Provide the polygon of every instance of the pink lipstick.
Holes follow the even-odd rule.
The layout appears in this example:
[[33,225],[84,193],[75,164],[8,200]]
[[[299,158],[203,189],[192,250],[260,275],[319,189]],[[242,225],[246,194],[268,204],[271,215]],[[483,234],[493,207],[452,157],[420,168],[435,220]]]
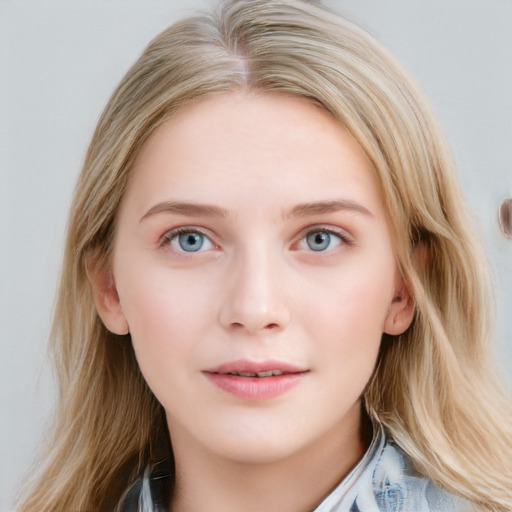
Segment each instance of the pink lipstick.
[[267,400],[283,394],[296,386],[308,371],[290,364],[276,361],[251,362],[244,359],[223,364],[203,372],[208,379],[219,388],[243,400]]

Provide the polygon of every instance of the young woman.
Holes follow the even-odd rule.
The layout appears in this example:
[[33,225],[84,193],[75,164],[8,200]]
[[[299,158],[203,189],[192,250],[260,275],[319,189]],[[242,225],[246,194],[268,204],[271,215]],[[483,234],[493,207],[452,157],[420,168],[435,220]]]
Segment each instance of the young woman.
[[218,511],[415,511],[508,510],[511,503],[510,411],[489,359],[490,318],[488,277],[467,222],[446,143],[423,97],[397,62],[364,31],[312,2],[293,0],[225,1],[215,13],[201,15],[176,23],[153,41],[116,89],[97,126],[74,196],[52,342],[60,384],[60,400],[52,436],[32,488],[19,508],[20,512],[121,510]]

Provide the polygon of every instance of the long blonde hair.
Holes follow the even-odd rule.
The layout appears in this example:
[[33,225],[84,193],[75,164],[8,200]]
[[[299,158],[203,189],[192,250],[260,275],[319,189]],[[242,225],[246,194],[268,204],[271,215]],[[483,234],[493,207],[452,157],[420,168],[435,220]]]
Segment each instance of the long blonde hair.
[[50,345],[59,377],[59,404],[50,438],[31,489],[18,508],[22,512],[111,510],[132,476],[160,456],[166,432],[163,411],[140,374],[128,336],[114,336],[102,324],[94,308],[87,270],[92,259],[96,264],[109,265],[116,218],[135,156],[150,134],[184,107],[205,97],[242,88],[301,96],[321,105],[351,132],[373,163],[396,240],[398,265],[414,296],[416,312],[412,327],[400,337],[384,336],[377,367],[363,397],[368,414],[383,424],[390,437],[408,453],[417,469],[441,487],[462,496],[486,510],[504,510],[510,505],[512,447],[510,408],[497,381],[489,356],[489,341],[492,336],[492,303],[486,266],[468,226],[449,150],[422,94],[394,58],[361,28],[311,2],[296,0],[237,0],[224,2],[215,13],[198,15],[177,23],[154,39],[114,92],[99,121],[85,159],[72,204],[59,293]]

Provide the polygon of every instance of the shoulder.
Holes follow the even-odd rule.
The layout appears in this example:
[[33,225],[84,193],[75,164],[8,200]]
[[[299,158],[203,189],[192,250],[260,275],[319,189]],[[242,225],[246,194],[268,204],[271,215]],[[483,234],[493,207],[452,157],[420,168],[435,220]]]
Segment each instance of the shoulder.
[[322,503],[314,512],[466,512],[470,510],[470,503],[436,486],[431,480],[415,471],[409,458],[401,448],[394,443],[387,440],[382,428],[374,438],[368,450],[361,461],[331,494]]
[[[382,452],[371,474],[371,487],[373,494],[373,499],[379,508],[376,510],[414,510],[420,512],[456,512],[469,510],[469,503],[454,495],[440,488],[428,478],[420,474],[414,469],[408,456],[395,444],[391,442],[385,442]],[[361,488],[357,501],[361,502],[367,497]],[[392,503],[394,508],[390,507]]]

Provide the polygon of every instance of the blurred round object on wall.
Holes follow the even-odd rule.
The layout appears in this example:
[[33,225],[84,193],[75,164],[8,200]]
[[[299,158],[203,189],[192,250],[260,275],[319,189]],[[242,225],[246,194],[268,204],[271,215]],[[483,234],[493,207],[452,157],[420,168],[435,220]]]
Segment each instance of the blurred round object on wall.
[[503,200],[499,206],[498,215],[499,222],[502,232],[506,238],[512,238],[512,199],[508,198]]

